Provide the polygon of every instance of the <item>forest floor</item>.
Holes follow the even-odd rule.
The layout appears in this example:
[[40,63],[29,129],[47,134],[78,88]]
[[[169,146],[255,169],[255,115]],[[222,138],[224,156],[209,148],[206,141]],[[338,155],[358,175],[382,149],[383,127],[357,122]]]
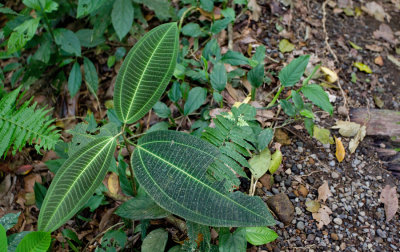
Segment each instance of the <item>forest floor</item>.
[[[386,185],[395,188],[400,195],[400,183],[379,158],[375,149],[381,139],[367,135],[352,155],[347,150],[350,138],[341,137],[337,130],[331,130],[332,135],[340,137],[346,149],[346,156],[341,163],[335,157],[336,145],[324,145],[309,136],[303,125],[297,123],[280,128],[274,140],[282,145],[283,161],[271,184],[267,178],[257,184],[256,194],[266,200],[272,197],[282,203],[280,211],[285,212],[290,218],[277,215],[278,224],[273,228],[280,237],[268,245],[249,247],[247,251],[400,251],[400,218],[398,213],[389,222],[385,213],[385,206],[380,200],[381,194]],[[246,53],[250,43],[264,44],[267,48],[266,69],[277,72],[297,55],[310,54],[312,64],[320,63],[338,74],[339,80],[328,87],[334,109],[333,116],[321,112],[316,119],[318,126],[330,129],[337,120],[349,120],[351,108],[360,108],[400,110],[400,51],[399,47],[400,33],[400,11],[398,1],[382,1],[384,14],[373,16],[363,10],[361,15],[347,13],[346,6],[360,5],[359,1],[343,0],[323,2],[319,1],[274,1],[258,0],[259,20],[254,22],[254,12],[239,16],[233,27],[233,49]],[[30,148],[25,152],[0,164],[0,170],[18,170],[29,164],[34,168],[27,177],[14,172],[1,182],[0,193],[7,191],[0,199],[0,217],[5,213],[23,211],[24,215],[13,229],[17,231],[30,230],[36,225],[38,210],[35,205],[29,204],[26,194],[33,193],[33,184],[41,176],[51,178],[43,161],[55,158],[53,151],[40,157]],[[104,119],[105,113],[97,110],[97,101],[87,93],[82,93],[74,98],[54,97],[51,90],[29,89],[39,103],[54,106],[54,114],[58,119],[57,124],[67,130],[80,121],[69,118],[83,118],[87,110],[93,111],[97,120]],[[112,212],[120,203],[115,202],[105,207],[99,207],[94,214],[90,223],[76,228],[71,220],[66,225],[77,230],[79,240],[92,241],[101,232],[119,221]],[[108,59],[99,55],[98,62],[101,75],[99,97],[102,104],[111,98],[118,66],[113,72],[101,67]],[[321,202],[326,207],[319,217],[307,210],[306,202],[322,198]],[[282,54],[278,48],[279,41],[285,37],[297,46],[291,54]],[[258,95],[264,95],[276,90],[278,79],[273,77],[270,85],[265,85]],[[146,127],[160,121],[153,113],[145,117],[141,122]],[[368,74],[353,66],[353,62],[361,62],[371,68],[372,73]],[[227,46],[229,34],[224,33],[219,37],[220,47]],[[248,91],[244,88],[236,90],[239,100],[244,99]],[[287,117],[282,113],[275,118],[281,124]],[[292,8],[285,7],[281,2],[292,2]],[[248,182],[244,181],[242,190],[248,191]],[[286,27],[281,32],[277,31],[277,24]],[[182,130],[189,130],[190,126],[182,123]],[[229,100],[230,93],[224,92],[224,99]],[[171,225],[155,221],[153,225]],[[357,50],[348,41],[362,48]],[[63,241],[60,232],[56,239]],[[63,132],[66,139],[70,136]],[[278,111],[274,109],[272,116]],[[227,102],[226,106],[234,105]]]

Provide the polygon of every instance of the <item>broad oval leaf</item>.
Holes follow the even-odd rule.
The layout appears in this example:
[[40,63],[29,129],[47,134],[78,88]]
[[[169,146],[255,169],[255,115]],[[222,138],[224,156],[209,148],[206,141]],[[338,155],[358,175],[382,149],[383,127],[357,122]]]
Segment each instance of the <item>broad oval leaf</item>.
[[286,87],[290,87],[295,85],[301,78],[303,75],[308,63],[310,56],[311,55],[303,55],[293,60],[285,67],[280,71],[279,75],[279,79],[281,82],[282,86]]
[[51,241],[51,234],[48,232],[35,231],[37,232],[32,232],[25,235],[21,242],[17,245],[16,252],[46,252],[48,249],[50,245]]
[[145,115],[152,107],[163,93],[173,73],[176,63],[178,47],[178,31],[176,23],[168,23],[159,26],[149,32],[141,39],[136,43],[127,56],[118,74],[115,87],[114,100],[115,110],[119,119],[125,123],[133,123]]
[[266,205],[259,197],[250,197],[240,192],[228,193],[224,188],[224,181],[212,183],[206,177],[207,168],[219,155],[218,149],[212,145],[198,138],[185,133],[172,131],[156,131],[147,134],[139,140],[131,159],[131,163],[136,177],[141,186],[155,202],[168,211],[191,221],[205,225],[216,226],[262,226],[276,224]]
[[38,225],[38,229],[42,231],[51,232],[55,230],[72,217],[88,200],[104,178],[108,169],[116,147],[115,137],[99,137],[84,146],[67,159],[58,171],[51,184],[44,200],[39,216]]

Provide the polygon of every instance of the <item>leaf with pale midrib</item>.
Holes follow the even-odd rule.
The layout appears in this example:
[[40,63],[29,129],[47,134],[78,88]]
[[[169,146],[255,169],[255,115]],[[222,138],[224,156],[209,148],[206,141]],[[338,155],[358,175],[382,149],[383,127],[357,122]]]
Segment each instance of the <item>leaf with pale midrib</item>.
[[210,226],[258,226],[273,225],[275,222],[266,205],[259,197],[251,197],[239,192],[230,193],[226,192],[223,186],[224,182],[210,183],[206,177],[207,168],[216,158],[219,154],[218,149],[205,141],[185,133],[170,131],[158,131],[147,134],[139,140],[131,159],[132,164],[136,178],[142,187],[155,202],[168,211],[191,221]]
[[169,23],[158,26],[149,32],[135,44],[127,56],[118,75],[115,86],[114,101],[115,110],[118,117],[123,123],[133,123],[145,115],[153,106],[163,93],[172,75],[175,68],[178,48],[178,31],[176,23]]
[[38,225],[38,229],[42,231],[54,231],[72,217],[88,200],[104,178],[108,169],[116,147],[116,142],[115,137],[100,137],[84,146],[77,152],[67,159],[54,178],[45,197],[39,216]]

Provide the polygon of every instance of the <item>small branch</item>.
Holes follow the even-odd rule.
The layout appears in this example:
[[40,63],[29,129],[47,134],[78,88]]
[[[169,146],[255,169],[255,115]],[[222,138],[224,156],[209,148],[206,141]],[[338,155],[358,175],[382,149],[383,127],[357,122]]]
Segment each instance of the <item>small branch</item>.
[[[133,192],[133,196],[137,196],[136,183],[134,179],[134,175],[132,167],[130,162],[129,160],[128,165],[130,172],[130,180]],[[128,139],[126,138],[125,131],[126,124],[124,124],[122,128],[122,134],[125,144],[125,146],[129,154],[129,158],[133,157],[132,156],[131,150],[129,148]]]
[[193,10],[197,8],[197,6],[193,6],[189,8],[182,14],[182,15],[180,20],[178,28],[178,32],[180,33],[184,19],[187,14]]
[[170,223],[177,227],[181,232],[186,233],[187,229],[186,222],[172,215],[170,215],[164,218]]

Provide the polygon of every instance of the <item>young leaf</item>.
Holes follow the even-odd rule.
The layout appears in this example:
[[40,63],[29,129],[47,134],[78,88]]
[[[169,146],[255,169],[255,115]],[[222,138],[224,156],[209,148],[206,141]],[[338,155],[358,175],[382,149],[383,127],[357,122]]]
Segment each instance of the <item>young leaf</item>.
[[5,228],[0,224],[0,251],[7,251],[8,249],[7,239],[6,232]]
[[227,27],[229,23],[231,23],[233,21],[232,18],[228,17],[220,20],[218,20],[212,23],[211,27],[211,31],[213,34],[217,34]]
[[18,245],[16,249],[16,252],[25,252],[29,251],[42,252],[46,252],[48,249],[50,245],[51,239],[51,234],[48,232],[35,231],[37,232],[32,232],[26,235]]
[[38,226],[38,230],[50,232],[54,231],[72,217],[88,200],[96,189],[101,183],[108,169],[116,147],[116,142],[115,137],[99,137],[81,148],[66,160],[55,176],[49,188],[45,198],[39,215]]
[[319,107],[325,111],[332,115],[333,111],[333,107],[330,102],[328,94],[325,92],[321,86],[314,84],[309,84],[311,85],[307,85],[302,88],[301,87],[301,91],[304,95],[306,97],[312,102]]
[[70,30],[62,28],[54,29],[55,43],[61,47],[61,49],[68,53],[74,54],[76,56],[81,56],[81,45],[79,40],[75,33]]
[[168,106],[165,103],[158,101],[157,102],[153,107],[154,112],[161,118],[167,118],[171,115],[171,111]]
[[254,226],[273,225],[275,222],[264,202],[258,197],[250,197],[240,192],[228,193],[224,187],[224,181],[212,183],[206,177],[207,168],[217,157],[219,153],[218,149],[210,144],[196,137],[181,132],[171,131],[154,131],[140,138],[131,159],[131,163],[138,181],[141,186],[154,201],[163,208],[172,213],[199,224],[215,226]]
[[264,66],[263,64],[259,64],[253,68],[248,72],[248,76],[247,77],[251,85],[256,88],[261,86],[263,84],[264,78]]
[[253,245],[259,246],[260,245],[266,244],[275,240],[278,236],[275,231],[272,230],[266,227],[246,227],[246,240]]
[[111,14],[111,18],[114,29],[117,34],[119,39],[122,40],[132,27],[134,16],[134,11],[131,0],[115,0]]
[[47,192],[47,188],[40,184],[36,182],[35,183],[34,188],[35,200],[37,207],[40,209],[42,205],[44,199]]
[[182,93],[180,89],[180,85],[179,82],[175,81],[172,86],[168,93],[168,95],[169,99],[173,102],[178,102],[182,97]]
[[74,97],[79,90],[81,86],[82,78],[82,76],[79,64],[78,62],[75,62],[72,68],[68,78],[68,88],[71,97]]
[[264,64],[265,55],[266,51],[266,47],[263,45],[257,46],[255,54],[252,57],[252,61],[256,64],[254,65],[260,64]]
[[194,23],[189,23],[182,27],[182,34],[186,35],[184,36],[195,37],[193,38],[199,37],[203,35],[203,33],[199,25],[200,24]]
[[272,128],[267,128],[263,130],[259,133],[259,134],[257,138],[257,149],[260,151],[264,150],[267,147],[271,141],[274,135],[274,132]]
[[250,170],[253,176],[257,179],[261,178],[268,170],[270,166],[271,160],[271,153],[269,149],[265,148],[260,154],[254,156],[248,161],[250,165]]
[[32,39],[35,34],[36,31],[39,24],[40,18],[35,18],[33,19],[29,19],[24,22],[15,28],[14,29],[14,30],[9,37],[7,46],[8,48],[6,53],[11,54],[23,48],[28,41]]
[[223,63],[217,63],[214,67],[212,72],[210,76],[211,84],[214,89],[220,92],[224,90],[227,82],[227,73],[225,67]]
[[233,66],[241,65],[245,65],[249,64],[249,60],[241,53],[236,51],[232,51],[230,50],[224,54],[221,59],[222,62],[225,63],[229,64]]
[[184,107],[184,115],[188,115],[196,110],[205,102],[207,95],[207,90],[203,88],[199,87],[195,87],[189,91],[188,97]]
[[280,71],[279,76],[281,83],[284,87],[289,87],[293,86],[299,81],[303,74],[307,66],[310,56],[308,55],[303,55],[293,60],[284,68]]
[[213,0],[200,0],[200,7],[204,10],[208,12],[212,12],[214,8],[214,5]]
[[142,252],[160,252],[165,250],[165,247],[168,240],[168,233],[165,229],[160,228],[150,232],[143,241],[143,243],[141,249]]
[[220,231],[219,236],[219,252],[223,252],[242,251],[246,251],[247,246],[247,242],[245,237],[246,233],[246,229],[244,228],[238,228],[234,233],[230,233],[229,229],[225,230],[224,229]]
[[96,68],[90,59],[84,57],[84,64],[85,80],[88,87],[88,88],[93,95],[97,96],[98,84],[98,79],[97,72]]
[[28,7],[34,9],[38,11],[42,11],[42,10],[48,13],[52,12],[53,10],[57,10],[59,4],[52,0],[39,0],[41,1],[35,0],[23,0],[23,3]]
[[159,26],[146,34],[140,41],[136,43],[127,56],[118,74],[115,86],[114,99],[115,110],[119,119],[125,123],[133,123],[145,115],[159,99],[163,93],[173,73],[176,63],[178,47],[178,31],[176,23],[168,23]]
[[281,152],[280,149],[277,149],[273,155],[272,153],[271,159],[271,163],[269,167],[269,171],[272,175],[273,174],[277,171],[280,166],[282,162],[282,159],[283,157]]
[[289,102],[285,100],[279,100],[279,102],[281,106],[285,113],[291,117],[295,116],[296,115],[296,111],[294,106]]
[[304,102],[303,102],[302,98],[298,92],[294,90],[293,89],[291,93],[292,95],[293,102],[297,110],[302,110],[304,106]]
[[90,0],[79,0],[78,3],[77,14],[77,18],[80,18],[89,14],[95,11],[108,1],[109,0],[96,0],[98,1]]

